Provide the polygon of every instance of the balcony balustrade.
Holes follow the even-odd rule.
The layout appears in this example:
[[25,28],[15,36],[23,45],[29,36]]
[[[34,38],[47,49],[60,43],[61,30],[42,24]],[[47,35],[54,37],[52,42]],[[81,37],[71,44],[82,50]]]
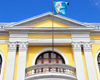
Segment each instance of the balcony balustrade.
[[34,80],[40,78],[38,79],[47,78],[52,78],[50,77],[55,78],[62,78],[70,80],[77,80],[76,75],[76,69],[73,67],[68,65],[62,64],[39,64],[41,65],[36,65],[26,68],[25,73],[25,80]]

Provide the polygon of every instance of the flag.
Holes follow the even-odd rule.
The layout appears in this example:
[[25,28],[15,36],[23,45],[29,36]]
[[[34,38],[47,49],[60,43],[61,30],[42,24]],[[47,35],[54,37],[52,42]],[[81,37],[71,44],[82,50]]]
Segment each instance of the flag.
[[59,2],[54,2],[54,6],[53,13],[55,15],[60,13],[65,14],[66,14],[67,5],[69,5],[69,3],[64,1],[57,1]]

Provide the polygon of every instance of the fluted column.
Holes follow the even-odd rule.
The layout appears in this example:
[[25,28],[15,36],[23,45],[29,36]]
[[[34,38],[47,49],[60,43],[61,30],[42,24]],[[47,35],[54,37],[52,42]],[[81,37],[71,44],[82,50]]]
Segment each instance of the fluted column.
[[91,43],[83,43],[84,53],[86,66],[87,67],[87,71],[89,80],[97,80],[96,75],[95,68],[94,67],[93,58],[91,50]]
[[25,80],[25,70],[26,64],[27,50],[27,43],[19,43],[19,53],[18,62],[17,75],[17,80]]
[[85,76],[83,64],[82,55],[81,48],[81,44],[77,43],[72,43],[73,52],[75,64],[76,70],[77,80],[85,80]]
[[6,69],[5,80],[13,80],[14,75],[15,63],[16,53],[16,49],[17,45],[16,47],[17,44],[15,43],[9,43],[8,46],[8,53],[7,64]]

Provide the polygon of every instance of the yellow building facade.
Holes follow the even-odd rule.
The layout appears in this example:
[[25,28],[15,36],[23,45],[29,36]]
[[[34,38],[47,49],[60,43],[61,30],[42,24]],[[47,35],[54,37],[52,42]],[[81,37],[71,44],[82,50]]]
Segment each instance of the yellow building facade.
[[[52,17],[52,13],[47,13],[15,23],[0,23],[1,28],[0,31],[0,80],[51,80],[55,79],[60,80],[100,80],[100,28],[100,24],[98,23],[83,23],[64,17],[59,15],[55,15],[53,19]],[[52,46],[52,42],[54,42],[54,46]],[[55,40],[52,40],[52,36],[53,38]],[[53,33],[54,35],[51,34]]]

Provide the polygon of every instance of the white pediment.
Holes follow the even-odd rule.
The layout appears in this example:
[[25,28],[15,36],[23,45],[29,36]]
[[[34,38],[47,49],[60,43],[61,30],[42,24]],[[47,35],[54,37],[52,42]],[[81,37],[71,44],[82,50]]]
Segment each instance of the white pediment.
[[[51,28],[52,20],[53,20],[53,22],[55,22],[56,25],[56,27],[62,26],[61,27],[86,27],[87,25],[83,23],[82,23],[75,20],[74,20],[64,17],[60,15],[56,15],[54,16],[52,15],[52,13],[49,12],[49,13],[47,13],[34,17],[12,24],[12,26],[31,26],[31,27],[37,27],[37,26],[34,25],[40,24],[40,25],[38,25],[38,28],[40,26],[40,27],[47,27],[46,25],[49,24],[48,26],[50,26]],[[51,21],[51,24],[50,24],[50,21]],[[48,21],[48,23],[46,21]],[[41,24],[40,23],[41,23]],[[59,25],[58,24],[59,24]],[[33,25],[33,26],[32,26]],[[54,27],[55,27],[55,26]]]

